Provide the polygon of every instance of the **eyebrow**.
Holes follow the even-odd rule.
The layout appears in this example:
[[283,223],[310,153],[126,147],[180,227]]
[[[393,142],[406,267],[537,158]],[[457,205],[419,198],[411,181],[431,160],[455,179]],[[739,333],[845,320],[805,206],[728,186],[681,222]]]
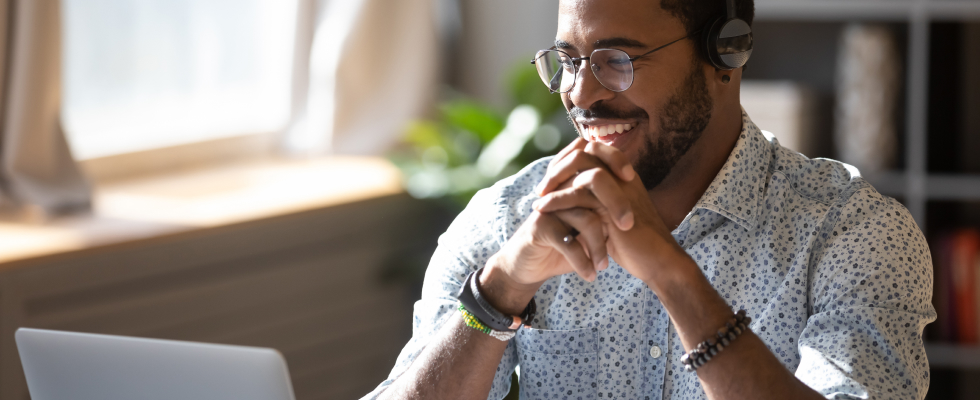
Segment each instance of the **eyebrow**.
[[[611,38],[607,38],[594,41],[594,48],[612,48],[616,47],[625,48],[640,48],[640,49],[648,47],[647,45],[637,40],[623,37],[615,37]],[[556,38],[555,43],[555,48],[560,49],[574,49],[574,46],[567,42]]]
[[559,39],[555,39],[555,48],[558,49],[573,49],[574,47],[569,43]]
[[647,46],[643,43],[637,40],[623,37],[612,37],[614,38],[601,39],[597,40],[594,44],[594,48],[622,47],[629,48],[646,48]]

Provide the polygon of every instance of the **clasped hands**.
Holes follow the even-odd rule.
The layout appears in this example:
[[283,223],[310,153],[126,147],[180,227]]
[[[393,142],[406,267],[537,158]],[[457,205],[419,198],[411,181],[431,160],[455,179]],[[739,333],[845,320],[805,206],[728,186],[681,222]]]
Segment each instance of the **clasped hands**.
[[[607,145],[578,138],[560,152],[550,163],[545,177],[535,189],[541,197],[533,203],[534,211],[489,264],[503,271],[512,284],[534,292],[541,283],[554,276],[574,272],[587,281],[595,281],[598,272],[608,268],[609,254],[632,275],[648,283],[655,280],[665,255],[683,254],[667,228],[628,159],[620,150]],[[580,232],[571,243],[562,240],[573,230]]]

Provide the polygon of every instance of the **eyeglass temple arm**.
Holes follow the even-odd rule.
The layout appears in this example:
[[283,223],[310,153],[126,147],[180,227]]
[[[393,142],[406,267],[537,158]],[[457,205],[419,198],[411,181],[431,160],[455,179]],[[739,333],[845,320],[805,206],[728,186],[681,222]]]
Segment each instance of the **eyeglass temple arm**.
[[685,36],[651,50],[641,55],[630,58],[630,61],[634,61],[638,59],[646,56],[680,41],[686,39],[693,37],[699,34],[703,29],[699,29]]
[[[530,63],[532,64],[536,64],[536,60],[541,57],[539,56],[537,56],[531,60]],[[546,50],[556,50],[556,46],[553,46]]]

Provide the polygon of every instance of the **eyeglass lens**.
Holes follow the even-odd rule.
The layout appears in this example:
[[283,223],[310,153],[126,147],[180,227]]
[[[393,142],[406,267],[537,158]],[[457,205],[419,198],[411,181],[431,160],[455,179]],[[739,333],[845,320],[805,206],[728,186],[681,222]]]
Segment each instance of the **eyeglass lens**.
[[[593,52],[589,59],[590,67],[599,82],[606,88],[615,92],[623,92],[631,86],[633,79],[633,67],[628,54],[620,50],[612,49],[598,49]],[[536,55],[535,64],[541,79],[552,92],[565,93],[571,90],[575,83],[579,65],[566,53],[556,50],[541,50]]]

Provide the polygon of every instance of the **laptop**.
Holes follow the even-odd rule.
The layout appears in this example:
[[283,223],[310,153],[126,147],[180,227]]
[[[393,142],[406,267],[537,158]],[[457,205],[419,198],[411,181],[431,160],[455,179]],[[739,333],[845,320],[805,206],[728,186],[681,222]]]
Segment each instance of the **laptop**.
[[274,349],[70,332],[21,328],[16,331],[15,338],[32,400],[223,400],[295,400],[284,357]]

